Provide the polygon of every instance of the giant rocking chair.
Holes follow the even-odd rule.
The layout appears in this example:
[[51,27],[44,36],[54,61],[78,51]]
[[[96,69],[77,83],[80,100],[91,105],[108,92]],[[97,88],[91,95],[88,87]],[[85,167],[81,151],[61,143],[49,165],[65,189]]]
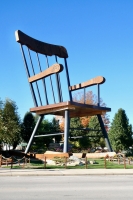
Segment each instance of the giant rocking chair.
[[[64,133],[58,133],[59,134],[64,134],[64,147],[63,151],[64,153],[68,152],[68,143],[70,128],[70,118],[89,116],[97,116],[106,145],[109,151],[113,151],[112,150],[108,137],[101,115],[112,110],[109,108],[100,106],[100,84],[105,83],[105,77],[99,76],[85,82],[70,86],[70,81],[67,63],[68,54],[66,49],[62,46],[54,45],[43,42],[30,37],[19,30],[15,32],[16,41],[21,44],[20,45],[24,63],[27,75],[30,88],[34,103],[34,107],[30,108],[30,112],[36,113],[39,117],[27,146],[25,153],[28,152],[31,145],[33,139],[36,135],[38,128],[44,117],[47,114],[61,116],[64,118]],[[84,100],[85,98],[86,90],[84,89],[93,85],[97,85],[98,91],[98,101],[97,105],[86,104],[85,99],[83,103],[74,102],[72,96],[72,92],[76,90],[83,89],[84,93]],[[42,69],[42,62],[46,69]],[[56,135],[57,133],[54,133],[50,135]],[[64,101],[65,97],[68,99]]]

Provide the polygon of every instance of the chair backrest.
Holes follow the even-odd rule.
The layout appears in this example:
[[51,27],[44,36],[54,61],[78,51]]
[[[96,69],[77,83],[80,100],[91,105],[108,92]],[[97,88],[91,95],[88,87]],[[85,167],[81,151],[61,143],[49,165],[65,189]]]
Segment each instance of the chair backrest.
[[50,44],[37,40],[27,35],[19,30],[15,31],[16,41],[20,44],[21,50],[28,79],[35,107],[42,106],[59,103],[66,101],[72,101],[72,92],[76,90],[83,89],[84,91],[84,104],[86,104],[86,94],[85,89],[90,86],[97,85],[98,87],[98,106],[100,106],[100,94],[99,85],[105,83],[105,78],[101,76],[96,77],[90,80],[71,86],[70,81],[67,63],[68,54],[66,48],[62,46]]
[[[28,79],[35,107],[62,102],[64,101],[63,97],[63,93],[62,86],[64,87],[64,82],[66,85],[66,87],[65,94],[67,89],[68,95],[67,100],[68,100],[72,101],[72,97],[71,90],[69,90],[70,86],[70,82],[67,63],[68,54],[66,49],[62,46],[54,45],[42,42],[31,37],[30,37],[19,30],[15,31],[16,40],[19,44],[20,43],[21,50]],[[63,73],[62,82],[60,76],[60,72]]]

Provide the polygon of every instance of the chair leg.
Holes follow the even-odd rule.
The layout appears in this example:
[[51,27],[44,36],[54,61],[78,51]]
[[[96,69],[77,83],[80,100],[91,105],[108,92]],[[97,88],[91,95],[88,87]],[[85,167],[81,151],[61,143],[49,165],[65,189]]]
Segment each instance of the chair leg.
[[112,152],[112,148],[107,134],[104,124],[102,118],[100,114],[97,115],[98,119],[98,120],[100,124],[102,131],[105,141],[107,147],[110,152]]
[[36,134],[37,131],[39,126],[43,119],[44,115],[40,115],[37,122],[35,127],[33,131],[27,146],[25,152],[26,155],[27,153],[28,152],[30,147],[35,134]]
[[68,141],[69,133],[70,121],[69,114],[69,110],[65,110],[65,124],[64,137],[64,147],[63,152],[66,153],[68,152]]

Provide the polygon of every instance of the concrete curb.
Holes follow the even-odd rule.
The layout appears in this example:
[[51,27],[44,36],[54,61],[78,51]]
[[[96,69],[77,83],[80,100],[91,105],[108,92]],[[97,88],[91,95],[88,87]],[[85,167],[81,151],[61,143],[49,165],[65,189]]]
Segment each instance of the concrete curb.
[[99,175],[133,175],[133,169],[77,169],[51,169],[53,170],[47,169],[38,169],[40,170],[32,169],[0,169],[0,176],[82,176]]

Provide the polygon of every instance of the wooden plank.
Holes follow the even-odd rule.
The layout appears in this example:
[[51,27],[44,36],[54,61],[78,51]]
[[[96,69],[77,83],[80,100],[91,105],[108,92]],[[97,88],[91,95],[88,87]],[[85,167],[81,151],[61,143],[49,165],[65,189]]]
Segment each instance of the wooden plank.
[[51,108],[55,109],[53,108],[59,108],[70,105],[69,102],[70,101],[65,101],[67,102],[64,102],[53,104],[42,106],[35,107],[30,109],[31,112],[36,112],[42,110],[53,109]]
[[21,45],[25,45],[30,49],[36,52],[46,55],[53,56],[51,55],[56,55],[62,58],[67,58],[68,56],[68,54],[66,48],[62,46],[58,45],[49,44],[44,42],[42,42],[31,37],[22,32],[23,31],[18,30],[14,32],[16,33],[15,34],[16,40],[17,42],[23,44]]
[[91,116],[99,114],[103,114],[107,112],[111,111],[111,109],[106,107],[100,107],[95,105],[81,104],[83,103],[73,102],[68,101],[66,102],[59,103],[55,104],[52,104],[44,106],[35,107],[30,109],[30,112],[35,112],[37,114],[51,114],[55,115],[64,116],[65,110],[69,110],[69,114],[70,118],[75,117]]
[[42,72],[33,76],[29,78],[28,77],[29,82],[34,82],[43,78],[45,78],[55,73],[59,73],[59,72],[63,71],[63,66],[64,65],[60,64],[57,63],[53,65],[48,68]]
[[68,153],[52,153],[54,154],[50,153],[44,153],[44,157],[48,158],[61,157],[59,158],[67,157],[68,159],[69,155]]
[[81,111],[77,112],[78,111],[72,112],[70,110],[69,116],[70,114],[70,118],[81,117],[89,116],[93,116],[98,114],[102,115],[106,113],[107,112],[99,110],[95,111],[91,111],[89,110],[85,112],[79,112]]
[[69,90],[73,91],[76,90],[81,89],[87,87],[88,87],[99,84],[103,84],[105,82],[105,78],[101,76],[98,76],[94,78],[85,82],[74,85],[69,87]]
[[71,101],[67,101],[65,102],[64,102],[53,104],[48,105],[44,106],[35,107],[30,109],[31,112],[36,112],[41,110],[54,109],[54,108],[58,110],[59,109],[66,107],[68,110],[70,106],[70,109],[75,109],[73,108],[80,109],[85,109],[104,110],[111,111],[111,109],[106,107],[102,107],[95,105],[85,104]]
[[42,159],[43,161],[44,157],[48,158],[61,157],[67,157],[68,158],[69,157],[69,153],[56,153],[52,152],[54,153],[49,153],[39,154],[35,154],[35,158],[38,159]]
[[[60,108],[58,107],[47,109],[43,109],[43,108],[40,110],[36,111],[37,112],[35,113],[39,115],[42,114],[51,114],[49,113],[53,114],[58,113],[63,113],[64,116],[64,111],[67,110],[75,110],[75,107],[69,106],[65,106]],[[31,109],[30,108],[30,112],[36,112],[34,111]]]
[[44,159],[44,154],[35,154],[35,158],[38,159]]
[[[86,109],[88,110],[82,109],[73,111],[73,110],[68,108],[69,112],[69,117],[72,118],[77,117],[92,116],[99,114],[101,114],[101,115],[106,113],[107,112],[109,111],[107,109],[106,111],[100,110],[96,110]],[[37,115],[46,114],[44,115],[50,114],[54,115],[63,116],[63,118],[65,114],[65,110],[68,110],[66,109],[62,110],[58,110],[54,109],[55,110],[44,111],[46,110],[38,111],[36,113]]]

